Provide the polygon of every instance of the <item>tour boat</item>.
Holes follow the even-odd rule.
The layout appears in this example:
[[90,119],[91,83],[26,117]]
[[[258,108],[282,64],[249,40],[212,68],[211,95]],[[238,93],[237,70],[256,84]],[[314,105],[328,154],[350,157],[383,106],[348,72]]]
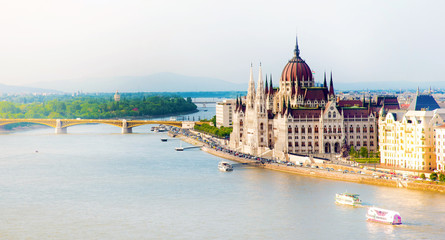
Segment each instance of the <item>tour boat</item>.
[[370,207],[366,215],[368,220],[376,222],[385,223],[387,224],[398,225],[402,224],[401,217],[399,213],[391,210],[388,210],[375,207]]
[[218,169],[221,171],[232,171],[233,169],[232,165],[227,162],[222,161],[222,163],[221,161],[218,165]]
[[162,143],[163,142],[167,142],[167,138],[161,138]]
[[361,205],[362,202],[361,201],[358,197],[359,196],[358,194],[348,193],[344,193],[340,194],[336,194],[336,203],[348,205],[354,206]]

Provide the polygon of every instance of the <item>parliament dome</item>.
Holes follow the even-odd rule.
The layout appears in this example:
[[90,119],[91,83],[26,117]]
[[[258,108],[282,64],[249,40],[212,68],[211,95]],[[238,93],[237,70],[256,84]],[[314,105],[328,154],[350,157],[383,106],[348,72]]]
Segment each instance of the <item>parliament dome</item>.
[[310,87],[314,86],[314,82],[311,69],[306,63],[300,56],[298,44],[297,40],[296,45],[294,52],[294,56],[286,65],[283,70],[280,81],[283,82],[295,82],[295,85],[299,84],[299,86],[304,87]]

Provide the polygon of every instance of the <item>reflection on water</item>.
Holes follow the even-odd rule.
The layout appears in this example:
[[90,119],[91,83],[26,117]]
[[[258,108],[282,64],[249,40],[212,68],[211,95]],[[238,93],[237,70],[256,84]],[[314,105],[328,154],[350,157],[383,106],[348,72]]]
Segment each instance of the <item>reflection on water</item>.
[[[160,142],[163,133],[152,133],[149,125],[134,128],[135,134],[122,135],[119,128],[106,125],[81,125],[70,127],[67,135],[54,135],[53,129],[45,128],[0,136],[0,236],[5,239],[208,239],[377,239],[434,239],[445,234],[443,223],[445,219],[445,195],[431,192],[424,192],[359,184],[307,177],[249,167],[237,167],[230,173],[220,172],[217,167],[220,159],[196,149],[182,152],[173,151],[179,141]],[[399,211],[405,225],[397,226],[366,222],[367,206],[375,206]],[[364,207],[348,207],[335,204],[335,194],[346,191],[360,194]]]

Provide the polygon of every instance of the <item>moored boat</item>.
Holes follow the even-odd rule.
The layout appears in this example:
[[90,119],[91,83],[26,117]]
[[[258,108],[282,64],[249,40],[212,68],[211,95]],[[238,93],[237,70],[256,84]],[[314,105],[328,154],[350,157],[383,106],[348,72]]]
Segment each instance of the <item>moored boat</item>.
[[358,194],[348,193],[344,193],[340,194],[336,194],[336,203],[341,204],[356,206],[361,205],[362,202],[361,201],[358,196],[359,196]]
[[398,225],[402,224],[401,217],[399,213],[395,211],[374,207],[370,207],[368,210],[367,215],[366,213],[367,220],[382,223],[390,224],[394,225]]
[[167,138],[161,138],[162,143],[163,142],[167,142]]
[[230,163],[222,161],[222,163],[221,161],[218,165],[218,169],[221,171],[232,171],[233,169],[232,165]]

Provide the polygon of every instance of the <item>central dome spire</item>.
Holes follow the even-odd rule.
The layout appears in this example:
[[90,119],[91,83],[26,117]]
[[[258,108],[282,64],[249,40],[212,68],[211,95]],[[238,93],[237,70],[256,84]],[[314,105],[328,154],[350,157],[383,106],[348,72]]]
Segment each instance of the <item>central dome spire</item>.
[[295,57],[299,57],[300,51],[298,45],[298,38],[296,35],[296,43],[294,52],[295,56]]

